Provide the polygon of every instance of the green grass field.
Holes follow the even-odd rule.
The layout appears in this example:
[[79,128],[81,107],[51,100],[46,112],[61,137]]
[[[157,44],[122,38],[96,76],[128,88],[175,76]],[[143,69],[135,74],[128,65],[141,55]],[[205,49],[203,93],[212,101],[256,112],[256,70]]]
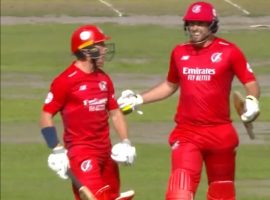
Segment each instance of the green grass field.
[[[69,0],[32,0],[28,1],[8,0],[1,0],[1,15],[10,16],[33,16],[52,15],[91,16],[112,16],[116,14],[113,11],[105,6],[98,0],[79,0],[75,1]],[[143,0],[130,1],[124,0],[108,0],[107,2],[111,3],[115,7],[126,15],[178,15],[184,12],[186,7],[193,1],[190,0],[166,0],[165,4],[163,0],[155,0],[155,2]],[[263,0],[256,0],[256,6],[253,0],[237,0],[236,3],[250,12],[252,16],[262,16],[269,15],[270,2]],[[215,4],[217,9],[221,16],[232,15],[243,15],[238,9],[233,7],[224,1],[218,0],[210,0],[209,2]]]
[[[49,152],[41,137],[38,124],[40,110],[52,78],[64,69],[73,59],[69,50],[70,34],[79,24],[38,23],[40,24],[8,25],[1,25],[1,199],[6,200],[57,200],[62,199],[69,200],[73,199],[69,182],[60,180],[47,166],[47,157]],[[259,140],[241,143],[238,151],[236,176],[237,194],[237,200],[270,200],[270,141],[269,132],[270,110],[270,88],[269,29],[247,29],[219,31],[219,35],[236,43],[241,47],[259,78],[262,90],[261,105],[262,112],[258,120],[259,132],[257,132]],[[124,79],[141,81],[128,83],[131,88],[140,91],[151,83],[141,84],[166,74],[170,52],[174,45],[187,39],[183,32],[181,27],[150,25],[123,25],[111,23],[99,24],[106,33],[112,36],[117,48],[114,60],[106,64],[105,69],[113,77],[119,75]],[[142,133],[132,132],[132,136],[140,135],[147,140],[135,140],[138,153],[138,157],[134,166],[130,167],[121,166],[121,173],[123,190],[131,188],[136,190],[136,200],[160,200],[164,198],[170,167],[169,148],[166,143],[167,135],[170,130],[166,130],[158,142],[147,142],[155,139],[155,133],[160,131],[154,129],[152,133]],[[27,1],[1,0],[1,15],[20,16],[66,15],[77,16],[115,16],[113,12],[98,1],[44,0]],[[110,0],[113,5],[127,15],[181,15],[184,9],[191,1],[185,0],[180,2],[175,0],[162,1],[156,0],[154,6],[151,1],[141,0],[134,1],[120,0]],[[143,107],[144,116],[132,115],[127,117],[129,124],[168,123],[172,121],[177,99],[175,96],[165,101]],[[256,0],[256,7],[253,0],[234,0],[240,5],[251,12],[251,17],[269,15],[270,2],[263,0]],[[223,1],[216,0],[211,2],[218,4],[217,8],[222,16],[235,15],[243,16],[243,14]],[[208,182],[204,173],[195,199],[204,200]],[[120,84],[121,80],[115,80],[117,94],[127,86]],[[61,130],[59,115],[56,119],[57,127]],[[233,88],[241,90],[240,84],[235,84]],[[239,121],[233,111],[233,119]],[[146,76],[150,80],[143,80]]]
[[[24,144],[1,144],[1,150],[2,154],[1,167],[2,172],[1,175],[2,180],[1,199],[5,200],[28,199],[37,199],[41,200],[56,199],[72,199],[69,182],[61,180],[52,172],[46,167],[46,162],[48,151],[44,150],[45,145],[30,143]],[[167,146],[163,144],[136,144],[137,148],[138,158],[135,166],[131,167],[120,166],[122,180],[123,190],[133,188],[136,190],[136,199],[142,199],[153,200],[162,199],[166,190],[166,184],[169,173],[169,165],[163,163],[169,163],[169,150]],[[269,199],[269,179],[266,178],[270,176],[269,167],[269,162],[266,161],[269,156],[269,145],[243,145],[239,148],[237,170],[237,179],[236,183],[237,189],[237,195],[239,200],[265,200]],[[201,183],[197,195],[197,199],[205,199],[205,194],[207,187],[205,175],[203,174]]]

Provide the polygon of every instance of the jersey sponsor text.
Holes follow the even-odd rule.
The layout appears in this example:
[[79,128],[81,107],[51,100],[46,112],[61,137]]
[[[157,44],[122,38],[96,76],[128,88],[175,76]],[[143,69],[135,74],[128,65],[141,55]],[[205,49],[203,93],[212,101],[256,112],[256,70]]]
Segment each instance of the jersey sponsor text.
[[191,81],[209,81],[211,80],[211,76],[215,74],[215,69],[207,68],[199,68],[197,67],[193,68],[187,67],[183,67],[183,74],[186,75],[187,75],[187,79]]
[[95,99],[85,100],[83,102],[84,106],[88,107],[88,108],[90,112],[97,111],[105,110],[108,99],[106,98],[99,99],[97,98],[93,98]]

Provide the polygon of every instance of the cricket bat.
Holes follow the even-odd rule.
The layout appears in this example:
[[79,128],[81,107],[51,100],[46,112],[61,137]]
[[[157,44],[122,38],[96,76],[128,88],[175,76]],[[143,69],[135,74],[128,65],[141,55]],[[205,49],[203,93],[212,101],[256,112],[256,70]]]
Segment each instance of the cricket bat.
[[[236,91],[234,91],[233,96],[233,100],[234,106],[239,116],[240,116],[244,113],[245,109],[245,100],[243,96],[242,96],[240,92]],[[250,139],[255,139],[255,136],[253,130],[253,126],[252,122],[248,122],[250,123],[243,122],[243,124]]]
[[86,186],[82,185],[79,181],[70,170],[69,168],[67,171],[67,174],[69,178],[70,178],[74,186],[78,189],[81,200],[97,200],[97,199],[93,194]]

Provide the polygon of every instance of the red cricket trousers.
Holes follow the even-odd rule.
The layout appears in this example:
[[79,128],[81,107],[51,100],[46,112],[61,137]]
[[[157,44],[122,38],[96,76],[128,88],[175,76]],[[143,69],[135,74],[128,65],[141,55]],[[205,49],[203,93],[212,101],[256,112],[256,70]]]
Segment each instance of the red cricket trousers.
[[[117,163],[110,158],[110,152],[104,152],[100,153],[91,151],[85,146],[77,146],[71,148],[68,152],[70,163],[70,167],[73,173],[81,183],[89,188],[94,195],[98,190],[107,185],[111,186],[110,187],[111,199],[114,199],[119,196],[120,190],[120,183],[119,168]],[[73,190],[76,200],[80,200],[79,195],[77,189],[73,187]]]
[[238,136],[234,128],[231,123],[227,124],[203,127],[187,125],[178,125],[171,133],[169,140],[172,149],[171,156],[171,173],[175,172],[177,169],[184,170],[190,178],[188,188],[195,193],[199,184],[203,165],[204,163],[207,172],[208,182],[229,180],[234,181],[235,171],[236,148],[239,142]]

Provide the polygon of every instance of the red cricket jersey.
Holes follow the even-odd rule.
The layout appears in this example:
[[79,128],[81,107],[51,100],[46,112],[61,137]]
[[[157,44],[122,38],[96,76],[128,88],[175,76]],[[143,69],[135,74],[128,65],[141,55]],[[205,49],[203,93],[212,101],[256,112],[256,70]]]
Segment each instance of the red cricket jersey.
[[211,125],[228,123],[231,122],[230,115],[230,107],[229,100],[230,98],[231,84],[235,74],[243,84],[255,80],[253,73],[243,54],[237,46],[221,38],[215,38],[213,42],[208,46],[204,48],[196,48],[189,43],[181,45],[177,45],[173,50],[171,56],[170,65],[167,77],[168,81],[179,85],[180,91],[178,108],[175,117],[175,121],[179,124]]
[[113,84],[110,78],[106,73],[99,69],[92,73],[88,74],[82,71],[73,64],[70,65],[65,71],[55,78],[51,85],[50,91],[44,103],[43,110],[54,115],[60,110],[64,126],[64,139],[65,145],[68,149],[74,145],[87,145],[90,149],[98,151],[110,149],[111,145],[109,137],[109,121],[108,123],[109,116],[108,111],[118,108],[117,102],[114,95],[114,89]]

